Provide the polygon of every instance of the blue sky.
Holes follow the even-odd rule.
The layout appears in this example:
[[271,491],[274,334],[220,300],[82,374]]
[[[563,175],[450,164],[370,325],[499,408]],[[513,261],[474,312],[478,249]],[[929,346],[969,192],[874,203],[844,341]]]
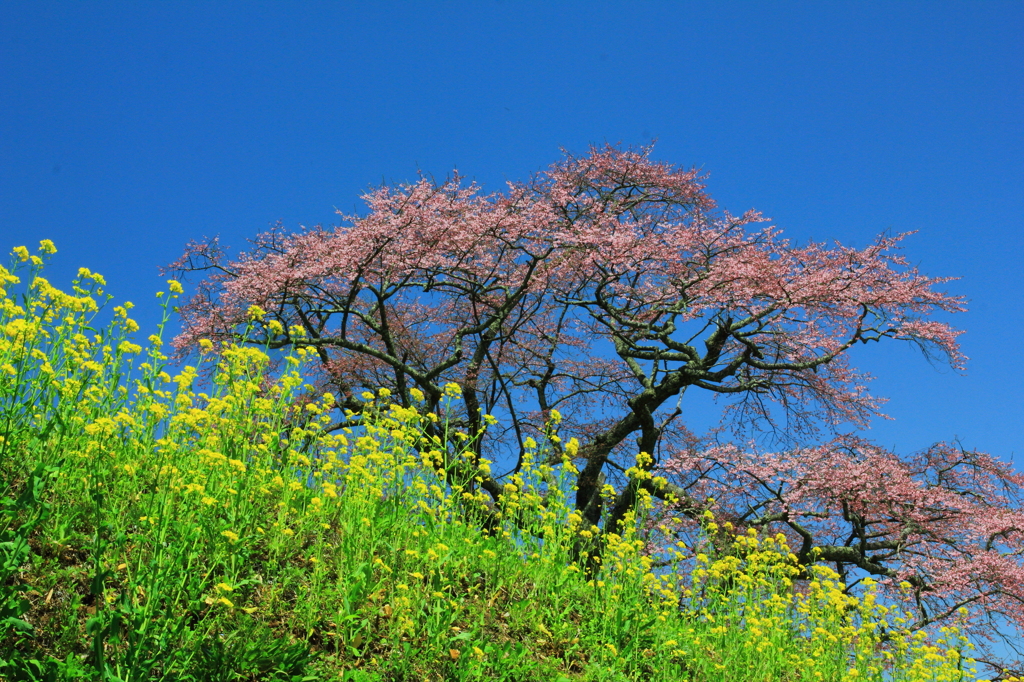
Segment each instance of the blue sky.
[[886,410],[896,421],[876,423],[869,436],[904,453],[953,437],[1007,459],[1024,456],[1024,364],[1016,357],[1024,343],[1024,12],[1023,2],[781,3],[591,2],[132,3],[0,3],[0,250],[53,238],[59,248],[48,277],[59,287],[82,265],[104,274],[117,301],[133,300],[145,334],[157,321],[158,266],[176,259],[187,240],[217,234],[235,248],[278,219],[289,227],[335,222],[334,208],[356,211],[361,192],[374,183],[414,179],[418,169],[442,178],[454,168],[493,189],[556,161],[561,147],[581,153],[591,143],[656,144],[655,158],[706,170],[711,195],[734,213],[757,207],[795,240],[837,240],[862,247],[883,231],[921,231],[906,242],[906,253],[926,274],[962,277],[947,288],[971,299],[971,312],[955,316],[970,363],[963,374],[930,365],[910,348],[892,344],[856,349],[854,363],[878,375],[872,390],[891,399]]

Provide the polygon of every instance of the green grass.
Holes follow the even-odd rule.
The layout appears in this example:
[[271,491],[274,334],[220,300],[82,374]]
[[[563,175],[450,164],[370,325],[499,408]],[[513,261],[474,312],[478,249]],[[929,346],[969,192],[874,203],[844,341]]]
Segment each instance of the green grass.
[[[783,538],[735,537],[730,552],[717,555],[677,546],[642,523],[651,501],[645,499],[622,537],[608,534],[601,572],[588,578],[571,559],[572,544],[600,529],[581,527],[570,500],[573,461],[549,462],[549,443],[536,444],[522,473],[508,481],[499,526],[489,534],[480,530],[481,494],[454,474],[471,460],[449,443],[459,441],[437,416],[389,404],[387,393],[367,395],[362,428],[325,434],[334,397],[309,395],[300,372],[307,353],[293,350],[275,374],[259,349],[228,348],[171,378],[160,350],[163,323],[145,348],[132,343],[128,306],[116,308],[110,325],[93,330],[103,279],[83,269],[68,295],[37,279],[43,260],[31,264],[20,304],[6,291],[0,305],[0,677],[7,679],[174,680],[695,680],[809,681],[814,680],[975,680],[963,640],[953,631],[936,641],[900,630],[900,614],[876,603],[870,589],[858,599],[845,595],[837,578],[822,566],[811,581],[799,581]],[[16,268],[0,270],[0,287],[10,292],[19,286]],[[662,547],[657,571],[641,549],[651,541]],[[176,286],[163,299],[165,321]]]

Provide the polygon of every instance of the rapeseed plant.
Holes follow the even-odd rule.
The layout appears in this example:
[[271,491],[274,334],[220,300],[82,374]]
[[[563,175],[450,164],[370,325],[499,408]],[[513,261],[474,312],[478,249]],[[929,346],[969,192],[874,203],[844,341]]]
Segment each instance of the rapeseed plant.
[[[734,533],[731,552],[687,551],[643,527],[653,503],[645,491],[617,533],[585,524],[570,502],[577,441],[564,442],[562,462],[551,464],[559,417],[555,410],[540,442],[529,439],[521,470],[506,480],[501,502],[493,510],[477,484],[493,463],[471,456],[472,435],[452,430],[443,416],[393,404],[387,391],[364,392],[362,413],[347,415],[350,426],[331,430],[334,395],[310,396],[302,372],[313,351],[293,347],[276,376],[266,349],[202,343],[198,362],[173,373],[160,347],[171,304],[183,291],[174,280],[161,295],[164,317],[145,347],[132,342],[131,304],[116,306],[112,322],[98,333],[91,326],[103,303],[103,277],[82,268],[67,295],[39,276],[53,243],[44,240],[37,256],[17,247],[11,269],[0,268],[0,492],[5,501],[0,576],[0,674],[12,679],[56,679],[641,680],[888,680],[910,682],[976,680],[965,640],[952,628],[932,638],[905,630],[899,611],[878,602],[869,580],[861,597],[847,595],[837,574],[816,565],[807,579],[783,538]],[[572,560],[572,545],[581,537],[603,542],[601,569],[590,576]],[[648,477],[649,455],[640,452],[628,478]],[[28,262],[28,280],[21,306],[12,295]],[[461,395],[453,383],[446,388],[446,408]],[[263,324],[263,311],[250,308],[250,325]],[[482,533],[480,520],[490,513],[498,521]],[[727,532],[707,516],[707,534]]]

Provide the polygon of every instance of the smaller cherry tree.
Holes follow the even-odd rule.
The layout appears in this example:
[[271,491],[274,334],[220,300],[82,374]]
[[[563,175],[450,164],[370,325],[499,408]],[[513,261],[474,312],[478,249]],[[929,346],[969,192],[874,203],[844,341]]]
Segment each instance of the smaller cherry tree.
[[[579,544],[580,560],[596,571],[605,533],[620,532],[644,487],[680,519],[699,519],[713,490],[735,507],[723,507],[748,526],[784,526],[800,542],[802,562],[835,562],[854,586],[863,571],[910,585],[924,625],[951,617],[960,602],[976,611],[1024,595],[1009,568],[1019,566],[1012,497],[989,500],[993,510],[967,506],[983,480],[1015,489],[1016,479],[992,460],[968,454],[960,469],[981,472],[973,484],[950,473],[932,485],[943,448],[931,450],[930,460],[904,460],[852,440],[770,456],[729,447],[696,451],[684,421],[682,397],[692,389],[724,397],[726,422],[786,434],[794,444],[810,442],[822,431],[865,425],[880,407],[849,358],[855,346],[877,342],[909,342],[962,368],[956,330],[931,315],[963,310],[962,300],[939,289],[949,279],[924,276],[908,264],[899,250],[905,235],[881,237],[866,248],[790,243],[755,210],[737,216],[718,210],[695,172],[650,160],[650,149],[630,150],[607,146],[564,159],[527,181],[489,195],[458,177],[377,188],[365,195],[368,210],[333,228],[316,227],[291,234],[279,227],[255,237],[252,249],[231,260],[214,240],[191,244],[170,270],[208,274],[181,312],[184,330],[174,344],[184,354],[203,340],[311,348],[319,359],[317,387],[338,394],[342,429],[362,410],[361,391],[386,388],[399,403],[441,411],[446,385],[456,383],[465,399],[449,417],[452,441],[442,449],[444,468],[500,503],[506,476],[520,471],[529,443],[542,435],[556,410],[562,419],[552,462],[570,456],[578,466],[575,505],[597,539]],[[814,483],[825,471],[849,472],[847,489]],[[471,457],[459,458],[458,430],[470,437]],[[973,550],[988,528],[998,549]],[[995,551],[1006,570],[996,580]],[[935,514],[907,511],[937,505]],[[743,484],[729,497],[729,480]],[[1011,525],[986,527],[996,517]],[[961,490],[961,507],[950,506]]]
[[[1024,570],[1019,559],[1024,547],[1024,514],[1020,507],[1024,476],[991,456],[948,443],[939,443],[905,458],[858,438],[844,435],[822,445],[772,452],[727,445],[692,442],[666,458],[665,473],[670,481],[662,489],[677,489],[679,496],[712,500],[716,523],[710,538],[726,552],[729,537],[752,528],[767,534],[784,533],[803,567],[821,562],[830,564],[852,590],[867,576],[877,580],[880,593],[916,616],[908,626],[912,631],[954,621],[980,645],[977,658],[997,673],[1021,675],[1020,661],[1012,665],[994,654],[996,641],[1020,655],[1014,636],[999,637],[1011,630],[1024,633]],[[664,524],[691,543],[706,531],[690,513],[678,513],[671,504],[662,504],[651,523]]]

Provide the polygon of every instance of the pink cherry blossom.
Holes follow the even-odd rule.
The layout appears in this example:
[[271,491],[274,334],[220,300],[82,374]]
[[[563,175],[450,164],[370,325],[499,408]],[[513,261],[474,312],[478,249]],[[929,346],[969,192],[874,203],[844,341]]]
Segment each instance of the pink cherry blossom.
[[[666,458],[664,470],[671,481],[666,488],[681,491],[681,499],[713,499],[714,514],[720,523],[730,522],[740,534],[750,527],[768,534],[785,533],[803,565],[826,561],[845,577],[852,590],[865,575],[878,580],[883,594],[917,615],[913,628],[925,628],[954,618],[976,637],[984,655],[991,652],[988,640],[1007,625],[1024,632],[1024,614],[1019,607],[1024,594],[1024,568],[1019,557],[1024,549],[1024,514],[1020,506],[1024,477],[1007,464],[954,443],[939,443],[906,458],[854,437],[842,436],[822,445],[771,452],[729,444],[711,446],[690,440]],[[664,505],[652,523],[670,522],[681,536],[694,537],[698,521],[688,508]]]
[[[541,435],[552,409],[561,412],[560,437],[579,441],[575,503],[587,522],[612,531],[636,505],[638,483],[624,478],[638,451],[652,453],[651,469],[671,479],[665,486],[645,483],[657,497],[676,500],[660,512],[692,530],[709,497],[739,525],[781,529],[790,534],[803,562],[833,562],[854,585],[865,574],[877,575],[895,599],[911,599],[923,628],[965,605],[976,621],[1001,609],[1019,619],[1011,604],[1024,599],[1016,474],[989,456],[939,444],[908,460],[848,436],[809,447],[821,433],[864,426],[882,405],[852,362],[857,345],[908,341],[957,368],[965,366],[956,329],[932,316],[964,310],[963,300],[942,290],[949,278],[923,276],[901,253],[906,234],[880,236],[863,248],[815,243],[792,244],[756,210],[733,215],[716,207],[698,172],[651,160],[651,150],[602,146],[565,158],[528,180],[490,193],[456,175],[368,191],[364,213],[341,216],[341,225],[289,232],[279,226],[256,237],[248,251],[230,259],[214,240],[191,244],[169,270],[203,273],[194,297],[181,308],[184,330],[173,345],[186,354],[203,338],[284,347],[295,344],[317,350],[317,386],[340,395],[339,407],[359,413],[359,392],[384,387],[408,405],[414,388],[425,394],[428,411],[442,409],[445,383],[458,383],[465,401],[449,416],[460,429],[479,434],[488,413],[500,421],[473,444],[475,454],[495,461],[495,475],[479,484],[497,500],[501,493],[500,474],[519,469],[526,439]],[[708,446],[688,432],[679,402],[684,391],[700,389],[720,396],[724,412],[719,440],[771,433],[788,447],[772,454],[728,444]],[[256,304],[268,314],[246,333],[247,310]],[[605,482],[615,483],[618,497],[607,505],[598,494]],[[904,579],[913,586],[909,597],[897,588]],[[581,560],[601,546],[579,547]],[[286,331],[271,333],[274,320]]]

